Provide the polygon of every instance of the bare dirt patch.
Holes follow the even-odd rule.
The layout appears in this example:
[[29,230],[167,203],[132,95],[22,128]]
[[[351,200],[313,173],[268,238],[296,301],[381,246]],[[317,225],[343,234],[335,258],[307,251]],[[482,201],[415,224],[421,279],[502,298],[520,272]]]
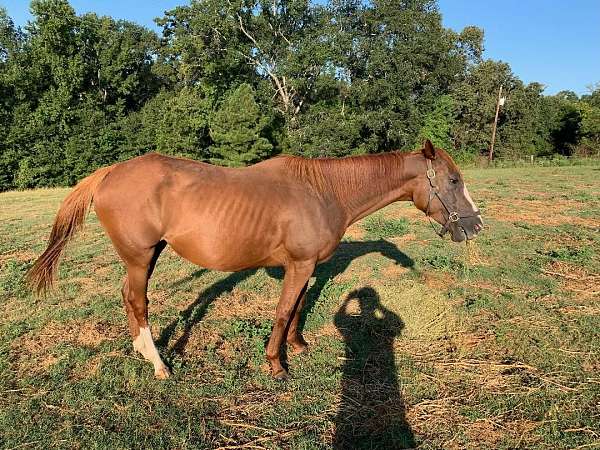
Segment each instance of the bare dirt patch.
[[314,334],[315,338],[322,337],[320,336],[334,337],[342,340],[343,336],[333,322],[328,322],[317,330]]
[[458,334],[454,339],[456,343],[458,348],[472,350],[476,348],[484,345],[494,341],[495,337],[493,331],[489,330],[479,330],[475,332],[466,332]]
[[350,238],[353,240],[361,240],[363,239],[365,235],[365,231],[364,230],[361,226],[357,224],[353,224],[346,230],[345,235],[345,236]]
[[500,426],[486,419],[478,420],[470,424],[470,426],[466,428],[466,432],[468,439],[472,446],[471,448],[496,448],[498,443],[505,433],[498,430]]
[[396,237],[391,238],[390,241],[397,245],[408,242],[417,240],[417,237],[415,233],[409,233],[407,234],[402,236]]
[[72,283],[77,283],[81,287],[82,291],[86,293],[86,298],[88,298],[88,295],[93,294],[101,295],[110,297],[111,296],[121,295],[120,290],[116,290],[114,286],[112,286],[108,283],[99,282],[99,277],[96,277],[93,273],[89,276],[75,277],[71,277],[68,281]]
[[543,270],[545,274],[561,280],[561,287],[566,290],[575,293],[579,299],[587,300],[593,297],[597,299],[600,294],[600,274],[592,274],[582,267],[576,264],[560,261],[553,261],[547,268]]
[[437,272],[430,271],[426,272],[423,272],[422,275],[423,282],[430,288],[442,291],[450,289],[454,285],[456,281],[454,275],[444,272]]
[[396,278],[404,276],[406,273],[410,272],[410,269],[399,264],[394,264],[386,267],[382,270],[383,275],[387,278],[395,279]]
[[363,256],[352,260],[346,269],[334,277],[334,280],[339,283],[355,280],[359,282],[370,280],[374,278],[373,269],[371,266],[371,262],[368,257]]

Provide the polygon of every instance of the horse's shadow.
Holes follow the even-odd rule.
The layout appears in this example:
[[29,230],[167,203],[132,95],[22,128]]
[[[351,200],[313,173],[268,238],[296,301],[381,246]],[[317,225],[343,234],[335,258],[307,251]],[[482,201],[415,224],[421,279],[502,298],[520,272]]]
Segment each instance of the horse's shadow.
[[[299,325],[299,330],[303,329],[308,316],[314,308],[319,297],[323,289],[329,281],[346,270],[353,260],[362,256],[373,253],[378,253],[388,258],[393,261],[398,265],[413,270],[415,265],[414,260],[397,248],[397,246],[385,240],[379,240],[375,241],[360,241],[342,242],[331,259],[317,266],[313,276],[317,278],[307,292],[305,307],[303,309]],[[271,272],[270,268],[267,272]]]
[[[321,293],[327,282],[339,274],[345,271],[352,261],[361,256],[372,253],[378,253],[390,259],[399,265],[414,270],[414,261],[390,242],[383,240],[375,241],[360,241],[342,242],[339,246],[331,259],[317,266],[313,275],[316,279],[307,292],[306,302],[300,319],[299,330],[303,329],[307,317],[313,309]],[[183,324],[183,333],[171,346],[169,353],[182,353],[188,343],[193,327],[205,316],[211,303],[222,294],[230,292],[241,282],[249,278],[256,273],[257,269],[232,273],[202,291],[191,305],[180,313],[178,318],[165,327],[156,342],[162,348],[169,344],[179,325]],[[205,273],[207,269],[199,269],[188,276],[173,283],[169,288],[177,288],[200,277]],[[284,273],[281,268],[268,268],[267,272],[269,276],[282,280]]]
[[[335,422],[334,448],[410,448],[416,446],[411,430],[405,419],[403,401],[397,375],[393,346],[393,342],[405,325],[400,318],[381,304],[378,295],[373,288],[365,287],[349,294],[334,317],[334,324],[344,338],[346,355],[342,369],[341,400]],[[414,261],[387,240],[361,242],[342,242],[330,260],[318,266],[314,274],[316,280],[309,289],[300,323],[301,330],[308,316],[313,309],[323,289],[332,278],[345,271],[353,260],[366,254],[379,253],[404,267],[414,270]],[[255,269],[231,274],[202,291],[194,302],[174,321],[165,328],[157,342],[162,348],[169,344],[178,327],[183,324],[183,333],[171,346],[170,353],[180,353],[185,349],[194,326],[205,316],[211,303],[222,294],[232,291],[238,284],[255,274]],[[203,275],[206,270],[200,269],[187,277],[172,284],[172,288],[179,287]],[[284,270],[271,268],[266,270],[271,277],[282,279]],[[358,312],[350,309],[352,301],[358,306]]]

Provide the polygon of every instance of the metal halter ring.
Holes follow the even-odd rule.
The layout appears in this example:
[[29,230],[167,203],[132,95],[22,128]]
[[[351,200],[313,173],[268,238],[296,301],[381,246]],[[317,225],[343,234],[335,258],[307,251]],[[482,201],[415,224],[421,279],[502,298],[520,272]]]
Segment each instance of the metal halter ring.
[[448,220],[451,222],[458,222],[459,220],[459,216],[457,212],[454,212],[450,213]]
[[432,168],[431,168],[427,170],[426,174],[429,179],[431,179],[435,178],[436,174],[434,169]]

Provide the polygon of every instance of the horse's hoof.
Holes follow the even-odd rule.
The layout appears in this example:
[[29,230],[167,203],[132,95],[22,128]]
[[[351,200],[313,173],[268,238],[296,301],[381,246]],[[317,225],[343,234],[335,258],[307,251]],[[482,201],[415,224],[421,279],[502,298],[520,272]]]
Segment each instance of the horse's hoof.
[[278,381],[283,381],[287,380],[288,376],[288,372],[284,369],[282,369],[277,372],[273,374],[273,378]]
[[155,371],[155,378],[163,380],[169,378],[171,374],[168,368],[165,366]]

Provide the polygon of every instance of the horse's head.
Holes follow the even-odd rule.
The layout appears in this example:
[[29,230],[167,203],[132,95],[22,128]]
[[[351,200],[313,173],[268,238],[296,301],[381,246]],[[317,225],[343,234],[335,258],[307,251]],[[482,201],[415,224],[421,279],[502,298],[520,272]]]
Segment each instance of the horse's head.
[[470,196],[459,168],[445,151],[440,149],[435,149],[431,142],[427,140],[422,150],[423,164],[419,164],[420,172],[416,178],[416,185],[413,191],[413,201],[416,207],[423,211],[430,217],[442,225],[440,237],[449,231],[453,241],[460,242],[466,239],[473,239],[483,229],[483,222],[479,211]]

